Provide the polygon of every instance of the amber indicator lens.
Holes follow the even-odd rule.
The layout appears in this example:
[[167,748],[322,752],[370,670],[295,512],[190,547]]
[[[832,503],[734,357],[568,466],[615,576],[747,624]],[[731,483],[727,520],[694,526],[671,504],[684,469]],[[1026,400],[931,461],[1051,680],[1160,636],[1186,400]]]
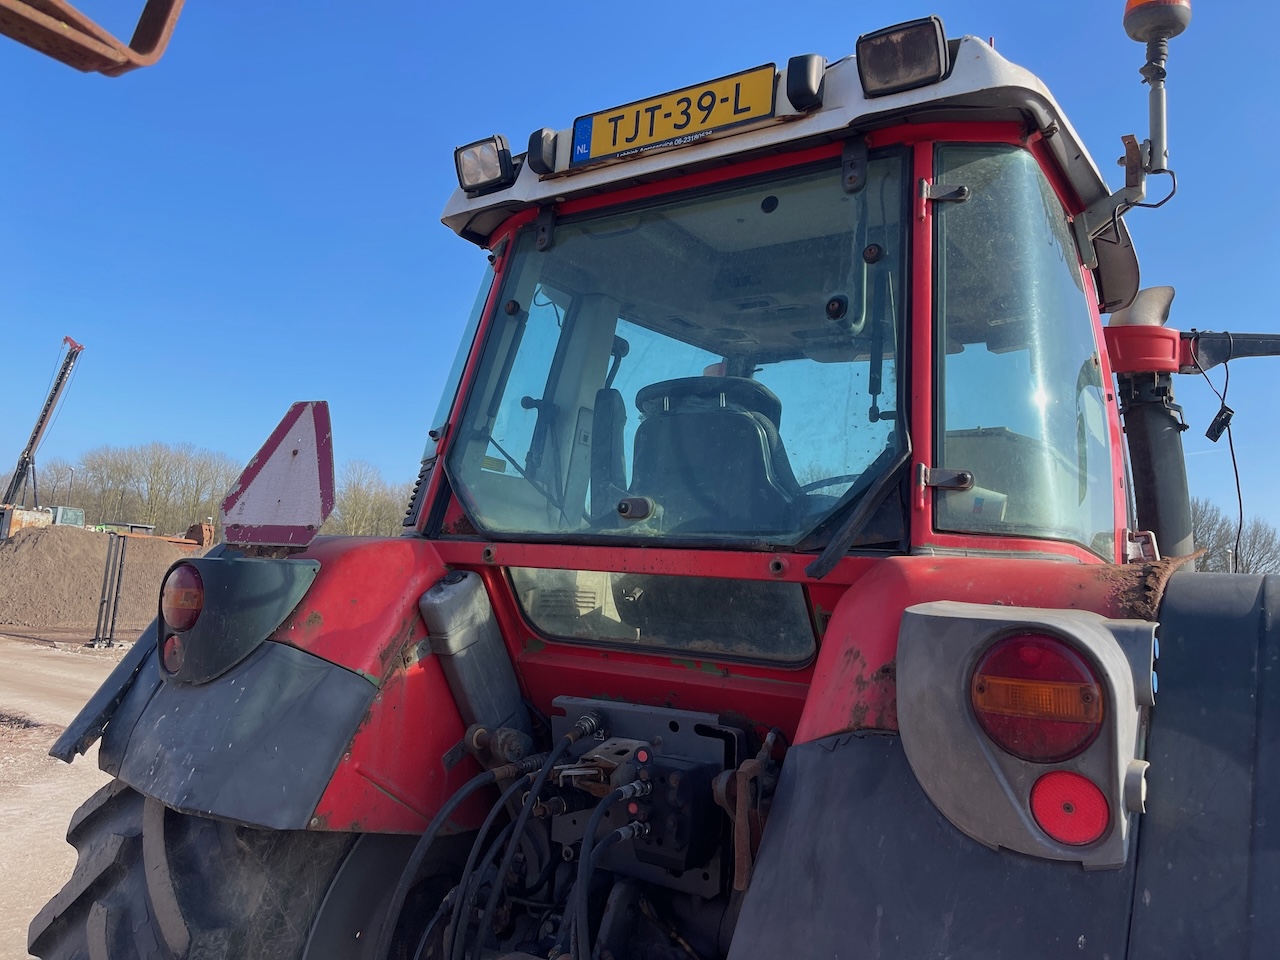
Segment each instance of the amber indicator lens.
[[1053,636],[1027,634],[1006,638],[993,645],[978,664],[971,681],[971,703],[980,726],[997,746],[1016,757],[1034,762],[1059,762],[1078,755],[1092,743],[1101,729],[1104,713],[1102,689],[1092,668],[1070,645]]
[[1031,809],[1037,823],[1045,833],[1058,842],[1070,845],[1086,845],[1101,839],[1109,824],[1109,808],[1105,797],[1099,787],[1082,775],[1067,771],[1054,771],[1041,777],[1031,789]]
[[171,571],[164,582],[161,593],[161,613],[165,622],[173,631],[180,632],[188,630],[195,624],[203,608],[204,598],[204,589],[201,576],[195,567],[184,563]]

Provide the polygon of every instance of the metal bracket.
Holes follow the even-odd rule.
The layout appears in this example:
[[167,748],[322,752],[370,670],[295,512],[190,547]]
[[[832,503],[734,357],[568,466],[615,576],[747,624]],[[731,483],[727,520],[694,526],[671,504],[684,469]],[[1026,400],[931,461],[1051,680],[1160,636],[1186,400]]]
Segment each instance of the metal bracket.
[[1097,201],[1073,219],[1073,228],[1081,257],[1087,267],[1094,270],[1098,265],[1098,259],[1093,243],[1103,233],[1129,208],[1145,199],[1146,164],[1143,148],[1134,135],[1126,135],[1121,138],[1126,151],[1121,163],[1125,170],[1125,188]]
[[971,471],[943,468],[929,468],[922,463],[917,465],[917,483],[921,488],[928,487],[955,490],[968,490],[974,486],[974,477]]
[[921,186],[921,196],[923,200],[938,202],[949,202],[962,203],[970,199],[972,192],[968,186],[963,185],[955,186],[930,183],[922,179],[920,182]]
[[551,248],[554,240],[555,216],[553,207],[548,206],[541,209],[536,220],[535,231],[535,246],[537,251],[545,252]]
[[868,161],[868,149],[865,138],[861,136],[854,136],[844,142],[842,157],[842,184],[844,192],[850,194],[859,192],[866,185]]
[[1126,530],[1125,551],[1125,560],[1129,563],[1157,562],[1162,560],[1154,532],[1148,531],[1140,531]]

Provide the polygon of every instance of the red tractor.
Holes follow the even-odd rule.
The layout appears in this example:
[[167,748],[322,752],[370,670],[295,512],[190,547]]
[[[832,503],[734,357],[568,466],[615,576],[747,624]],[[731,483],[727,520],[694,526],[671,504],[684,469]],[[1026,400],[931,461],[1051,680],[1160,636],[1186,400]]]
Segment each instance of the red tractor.
[[536,131],[522,153],[498,135],[460,148],[445,223],[491,260],[429,439],[401,538],[315,537],[334,496],[327,408],[296,404],[223,504],[228,543],[168,571],[155,621],[52,751],[66,761],[100,738],[100,765],[116,779],[76,813],[67,836],[80,855],[73,877],[30,925],[30,951],[43,958],[701,958],[1261,958],[1280,940],[1280,595],[1274,578],[1178,571],[1194,548],[1172,375],[1277,348],[1268,338],[1180,333],[1165,326],[1173,291],[1143,290],[1123,214],[1146,201],[1147,178],[1168,174],[1163,87],[1167,45],[1190,21],[1188,0],[1129,0],[1125,26],[1146,45],[1153,120],[1148,141],[1126,138],[1125,186],[1112,193],[1045,86],[974,37],[950,39],[932,17],[861,36],[855,58],[794,57]]

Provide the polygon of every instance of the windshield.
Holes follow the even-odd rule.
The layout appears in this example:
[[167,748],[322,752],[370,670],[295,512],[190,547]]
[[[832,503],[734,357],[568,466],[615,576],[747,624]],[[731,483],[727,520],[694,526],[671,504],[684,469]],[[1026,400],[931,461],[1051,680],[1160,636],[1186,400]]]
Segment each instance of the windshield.
[[903,157],[897,153],[872,156],[864,188],[846,194],[838,160],[636,209],[556,223],[550,249],[538,251],[533,227],[520,234],[447,466],[455,490],[479,530],[510,534],[738,539],[791,545],[863,492],[903,443],[898,408],[897,357],[905,310]]

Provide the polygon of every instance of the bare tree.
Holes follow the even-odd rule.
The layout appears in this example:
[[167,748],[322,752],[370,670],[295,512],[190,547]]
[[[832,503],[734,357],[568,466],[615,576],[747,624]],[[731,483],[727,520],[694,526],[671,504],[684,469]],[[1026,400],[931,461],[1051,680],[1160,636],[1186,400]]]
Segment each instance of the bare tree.
[[1235,568],[1237,572],[1255,574],[1273,574],[1280,573],[1280,534],[1274,526],[1256,517],[1248,520],[1242,530],[1236,560]]
[[348,461],[342,468],[335,497],[335,509],[323,529],[324,533],[365,536],[391,536],[399,533],[410,488],[408,484],[394,485],[386,483],[377,468],[365,461]]
[[129,448],[116,448],[104,446],[89,451],[81,456],[79,472],[83,477],[82,492],[77,498],[86,511],[86,518],[98,523],[128,520],[138,507],[132,481],[134,459]]
[[[224,453],[201,449],[189,444],[152,443],[127,447],[102,446],[86,452],[75,465],[54,459],[40,469],[42,502],[82,507],[89,523],[129,522],[152,524],[161,534],[182,534],[192,524],[219,517],[220,504],[239,473],[241,466]],[[388,484],[376,467],[360,460],[344,464],[335,499],[335,512],[323,529],[327,533],[370,536],[399,534],[411,484]]]
[[61,457],[38,463],[39,485],[42,503],[47,506],[66,505],[73,492],[73,482],[75,474],[75,466]]
[[1248,519],[1239,531],[1239,543],[1237,548],[1237,521],[1235,517],[1228,517],[1223,510],[1203,498],[1195,497],[1191,503],[1193,534],[1197,548],[1207,551],[1197,560],[1196,567],[1200,571],[1263,574],[1280,573],[1280,531],[1270,524],[1256,517]]
[[1191,501],[1191,513],[1194,541],[1197,548],[1206,552],[1196,560],[1196,570],[1208,572],[1224,572],[1230,570],[1231,552],[1234,548],[1235,524],[1229,520],[1221,509],[1204,498],[1194,496]]
[[90,523],[131,522],[152,524],[163,534],[181,534],[193,523],[218,517],[220,504],[241,467],[226,454],[197,448],[190,444],[152,443],[124,448],[100,447],[85,453],[76,466],[73,505],[83,507]]
[[178,483],[180,463],[186,459],[185,453],[178,448],[163,443],[153,442],[133,449],[133,467],[129,479],[129,485],[138,498],[141,521],[160,527],[172,527],[171,515]]

